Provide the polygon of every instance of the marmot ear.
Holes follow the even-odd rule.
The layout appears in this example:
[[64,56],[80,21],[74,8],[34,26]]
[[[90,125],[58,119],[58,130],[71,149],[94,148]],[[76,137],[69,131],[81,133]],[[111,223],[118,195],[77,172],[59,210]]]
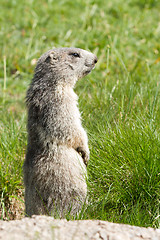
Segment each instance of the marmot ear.
[[45,60],[45,62],[50,63],[51,63],[58,60],[59,59],[57,55],[56,57],[56,53],[55,55],[54,51],[50,52],[50,53]]

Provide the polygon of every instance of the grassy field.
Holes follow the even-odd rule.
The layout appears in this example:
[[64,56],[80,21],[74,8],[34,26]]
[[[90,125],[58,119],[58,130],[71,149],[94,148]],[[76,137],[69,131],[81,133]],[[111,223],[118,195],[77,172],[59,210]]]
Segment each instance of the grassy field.
[[0,29],[0,167],[0,219],[14,219],[22,217],[24,213],[24,193],[22,169],[27,140],[26,121],[25,94],[33,74],[35,60],[47,50],[53,47],[65,47],[74,46],[89,50],[97,54],[99,61],[94,71],[88,76],[78,82],[75,90],[79,97],[79,105],[83,119],[83,125],[88,133],[91,156],[88,168],[88,174],[89,204],[87,209],[79,215],[79,219],[99,219],[148,227],[159,227],[160,223],[160,40],[160,0],[110,0],[106,1],[100,0],[62,0],[56,1],[50,0],[46,1],[30,0],[1,0]]

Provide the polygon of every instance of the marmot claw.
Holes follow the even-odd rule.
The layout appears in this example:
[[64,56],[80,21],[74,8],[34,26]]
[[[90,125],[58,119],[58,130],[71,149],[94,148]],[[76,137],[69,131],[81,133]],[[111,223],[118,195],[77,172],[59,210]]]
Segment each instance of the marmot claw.
[[82,147],[78,147],[76,150],[81,156],[83,158],[85,166],[86,165],[87,166],[89,158],[89,155]]

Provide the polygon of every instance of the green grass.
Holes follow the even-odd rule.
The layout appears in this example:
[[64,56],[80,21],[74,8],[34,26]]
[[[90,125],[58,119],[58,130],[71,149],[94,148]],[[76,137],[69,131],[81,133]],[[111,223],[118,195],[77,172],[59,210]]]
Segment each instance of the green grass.
[[87,129],[91,153],[88,171],[89,204],[86,210],[81,212],[80,219],[101,219],[115,222],[132,224],[142,226],[159,227],[160,215],[160,121],[160,69],[160,22],[160,2],[155,0],[114,0],[110,1],[94,0],[75,0],[44,1],[32,0],[27,1],[13,0],[7,1],[1,0],[0,35],[0,139],[0,207],[1,219],[11,219],[20,217],[23,195],[22,166],[24,158],[27,140],[26,123],[25,93],[33,74],[34,65],[32,60],[37,58],[47,50],[53,47],[75,46],[89,50],[97,54],[99,61],[93,73],[78,82],[75,90],[79,97],[79,104],[83,119],[83,126]]

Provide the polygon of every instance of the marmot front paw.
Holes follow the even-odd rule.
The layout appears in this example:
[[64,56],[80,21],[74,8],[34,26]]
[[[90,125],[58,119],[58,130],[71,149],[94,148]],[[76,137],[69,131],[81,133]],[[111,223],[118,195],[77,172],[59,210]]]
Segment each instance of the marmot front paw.
[[76,150],[81,156],[83,159],[85,165],[87,166],[89,158],[89,153],[81,147],[78,147]]

